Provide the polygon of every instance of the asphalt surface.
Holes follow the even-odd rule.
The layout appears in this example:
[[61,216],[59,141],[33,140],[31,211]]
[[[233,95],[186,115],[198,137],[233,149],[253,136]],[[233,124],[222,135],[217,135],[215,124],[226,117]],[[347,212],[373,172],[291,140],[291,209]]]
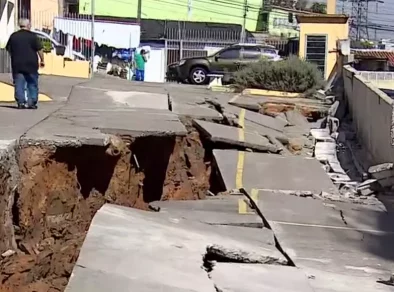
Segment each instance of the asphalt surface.
[[[0,104],[0,153],[19,142],[55,144],[59,146],[87,144],[102,145],[108,134],[120,134],[133,137],[143,135],[187,135],[187,130],[182,121],[185,116],[194,119],[201,132],[214,142],[227,147],[213,151],[227,190],[246,188],[256,203],[264,218],[253,212],[242,214],[240,205],[244,204],[244,197],[237,195],[214,197],[205,201],[157,202],[161,212],[154,213],[107,205],[97,212],[92,223],[66,291],[180,291],[304,291],[332,292],[371,291],[394,291],[394,287],[376,282],[380,279],[388,279],[394,270],[392,212],[380,204],[367,206],[299,196],[299,192],[324,193],[338,197],[335,187],[316,159],[289,154],[252,153],[283,146],[279,143],[291,139],[285,122],[246,110],[259,102],[249,97],[234,103],[234,94],[212,92],[203,87],[173,84],[136,83],[114,78],[96,77],[90,80],[43,76],[39,79],[41,92],[50,96],[54,101],[40,104],[38,110],[16,110],[12,104]],[[202,268],[204,254],[211,245],[217,246],[226,257],[209,272]],[[0,76],[0,81],[7,81],[8,75]],[[223,125],[224,121],[233,123],[233,127]],[[239,147],[246,147],[245,151],[239,151]]]

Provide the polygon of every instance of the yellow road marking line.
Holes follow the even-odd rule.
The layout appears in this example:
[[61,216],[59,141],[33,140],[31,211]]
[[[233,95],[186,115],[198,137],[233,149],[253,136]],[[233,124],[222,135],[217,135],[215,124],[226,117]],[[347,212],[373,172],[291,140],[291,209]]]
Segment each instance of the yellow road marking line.
[[[238,213],[241,214],[255,214],[255,212],[251,209],[250,209],[247,198],[243,198],[238,200]],[[258,200],[258,193],[259,193],[258,189],[252,189],[251,192],[250,196],[251,198],[256,204],[257,206]]]
[[[239,189],[243,187],[243,173],[245,156],[245,152],[241,151],[238,151],[238,156],[236,174],[236,189]],[[243,142],[245,139],[244,127],[245,113],[246,113],[245,109],[241,109],[238,119],[238,124],[239,122],[240,127],[238,131],[239,141]]]

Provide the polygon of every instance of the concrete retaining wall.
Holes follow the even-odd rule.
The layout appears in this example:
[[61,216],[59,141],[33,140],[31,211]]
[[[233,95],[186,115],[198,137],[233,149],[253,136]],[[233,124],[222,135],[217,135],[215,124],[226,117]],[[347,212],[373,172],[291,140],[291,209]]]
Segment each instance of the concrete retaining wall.
[[375,163],[394,162],[393,129],[393,100],[386,94],[376,87],[373,81],[369,81],[364,78],[361,73],[349,66],[345,66],[343,73],[345,92],[354,126],[357,132],[358,139],[368,152],[370,162]]

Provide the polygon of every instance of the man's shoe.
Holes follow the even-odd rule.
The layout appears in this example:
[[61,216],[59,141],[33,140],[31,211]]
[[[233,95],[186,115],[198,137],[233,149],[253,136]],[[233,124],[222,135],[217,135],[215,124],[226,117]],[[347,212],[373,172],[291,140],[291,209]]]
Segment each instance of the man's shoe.
[[38,108],[37,105],[30,105],[29,104],[28,109],[37,109]]
[[26,105],[24,104],[18,104],[17,107],[19,109],[26,109]]

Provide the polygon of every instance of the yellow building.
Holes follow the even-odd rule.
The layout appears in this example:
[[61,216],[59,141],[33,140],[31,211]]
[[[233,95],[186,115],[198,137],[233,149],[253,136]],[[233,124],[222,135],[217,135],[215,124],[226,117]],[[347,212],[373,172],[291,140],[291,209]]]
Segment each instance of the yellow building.
[[[348,23],[348,16],[344,15],[330,14],[324,15],[320,14],[318,15],[298,15],[297,20],[299,25],[300,35],[299,57],[316,64],[317,64],[324,74],[325,79],[329,77],[337,62],[338,55],[337,46],[337,41],[348,39],[349,26]],[[327,8],[327,12],[335,12],[328,4]]]
[[46,29],[53,30],[53,23],[54,17],[58,16],[59,9],[59,5],[58,1],[50,0],[35,0],[31,2],[30,7],[31,23],[33,28],[41,30]]

